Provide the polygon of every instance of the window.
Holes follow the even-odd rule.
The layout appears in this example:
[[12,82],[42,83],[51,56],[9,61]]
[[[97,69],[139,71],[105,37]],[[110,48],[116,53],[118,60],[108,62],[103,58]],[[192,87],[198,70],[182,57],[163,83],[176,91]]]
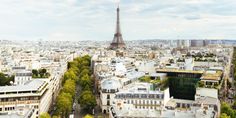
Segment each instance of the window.
[[154,96],[155,95],[151,94],[150,93],[149,98],[154,98]]
[[110,101],[108,99],[107,101],[107,105],[110,105]]
[[107,98],[108,99],[110,99],[110,95],[108,93]]
[[147,98],[147,95],[146,94],[142,94],[141,97],[142,98]]

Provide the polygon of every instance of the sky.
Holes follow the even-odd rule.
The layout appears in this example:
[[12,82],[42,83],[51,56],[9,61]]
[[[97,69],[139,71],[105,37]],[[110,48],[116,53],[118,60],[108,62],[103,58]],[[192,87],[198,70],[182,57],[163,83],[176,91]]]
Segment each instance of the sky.
[[[112,41],[115,30],[116,14],[117,0],[0,0],[0,39],[15,40],[37,40],[41,39],[45,40],[62,41],[78,41],[87,40],[108,41]],[[121,28],[124,40],[156,39],[236,39],[236,0],[120,0],[120,6]]]

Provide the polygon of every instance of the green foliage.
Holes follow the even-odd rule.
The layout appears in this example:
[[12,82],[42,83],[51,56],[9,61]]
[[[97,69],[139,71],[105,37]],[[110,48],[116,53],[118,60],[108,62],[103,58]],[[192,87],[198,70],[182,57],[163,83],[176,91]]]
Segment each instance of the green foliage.
[[42,73],[46,73],[47,71],[44,67],[41,71]]
[[69,79],[67,80],[66,81],[63,87],[62,91],[66,93],[68,93],[74,97],[75,95],[75,86],[76,88],[75,80]]
[[150,76],[144,76],[138,79],[142,82],[145,82],[150,83],[157,84],[161,82],[160,78],[154,79],[152,80]]
[[221,111],[222,115],[223,113],[227,115],[225,116],[230,116],[231,118],[235,118],[236,116],[236,111],[231,108],[227,103],[223,102],[221,105]]
[[60,116],[53,115],[52,118],[60,118]]
[[89,77],[87,73],[86,75],[82,76],[79,82],[82,88],[86,88],[84,87],[89,86],[91,87],[92,85],[92,81],[90,77]]
[[87,54],[86,56],[75,58],[72,62],[68,62],[68,71],[64,73],[64,77],[62,81],[63,88],[57,98],[56,107],[56,114],[61,116],[62,117],[68,117],[71,110],[72,110],[73,98],[75,97],[76,89],[76,83],[80,83],[79,84],[84,92],[78,96],[82,99],[81,102],[84,105],[80,105],[86,109],[91,109],[96,105],[96,101],[95,97],[92,93],[91,91],[92,85],[92,80],[90,76],[90,67],[89,69],[90,64],[91,56],[90,58]]
[[198,87],[204,87],[205,83],[203,81],[199,81],[198,83]]
[[56,104],[57,108],[57,113],[61,115],[61,116],[65,116],[65,117],[69,115],[69,114],[72,109],[72,95],[69,93],[61,92],[58,97],[57,100]]
[[88,114],[87,115],[82,118],[94,118],[92,115]]
[[85,75],[90,75],[89,69],[85,68],[85,70],[84,68],[80,74],[81,78],[82,77]]
[[220,116],[220,118],[231,118],[231,117],[224,113],[223,112]]
[[148,82],[148,84],[151,80],[151,77],[149,76],[144,76],[138,79],[142,82]]
[[90,110],[96,106],[96,99],[92,92],[90,91],[83,91],[81,95],[79,97],[78,101],[82,107],[86,110]]
[[7,77],[2,73],[0,73],[0,86],[3,86],[10,85],[10,81],[14,81],[14,76],[8,77]]
[[65,71],[63,82],[62,80],[62,84],[64,84],[66,80],[70,79],[75,80],[77,80],[77,76],[73,70],[69,69],[66,73]]
[[33,79],[34,78],[48,78],[50,75],[45,68],[41,69],[38,70],[34,69],[32,71],[33,76],[32,74]]
[[51,116],[46,112],[41,114],[40,114],[39,118],[51,118]]
[[38,70],[34,69],[32,70],[33,76],[38,76]]

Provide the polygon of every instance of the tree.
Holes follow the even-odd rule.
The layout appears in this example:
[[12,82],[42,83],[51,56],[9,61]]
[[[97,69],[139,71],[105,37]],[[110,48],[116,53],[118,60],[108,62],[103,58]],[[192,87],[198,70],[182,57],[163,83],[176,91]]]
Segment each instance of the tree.
[[93,95],[91,91],[83,91],[81,95],[79,97],[78,101],[82,107],[86,110],[90,110],[94,108],[96,105],[96,99],[94,95]]
[[82,118],[94,118],[92,115],[88,114],[87,115]]
[[87,86],[91,87],[92,85],[92,81],[90,77],[89,78],[88,74],[87,74],[83,76],[82,77],[80,80],[80,84],[82,88],[85,88]]
[[151,81],[151,77],[149,76],[144,76],[139,79],[141,82],[150,82]]
[[81,77],[85,75],[89,75],[90,74],[89,69],[83,69],[80,74]]
[[88,60],[84,60],[84,58],[81,63],[83,66],[89,66],[90,64]]
[[32,70],[33,76],[36,76],[37,78],[38,74],[38,70],[34,69]]
[[203,81],[199,81],[198,84],[199,87],[204,87],[204,82]]
[[45,113],[40,114],[40,118],[51,118],[49,114],[47,112],[43,112]]
[[60,118],[60,116],[53,115],[52,118]]
[[71,112],[72,106],[72,95],[71,95],[68,93],[61,92],[58,97],[56,105],[57,107],[57,114],[58,112],[61,116],[68,117],[70,110]]
[[232,118],[235,118],[236,115],[235,112],[227,103],[223,102],[221,105],[221,113],[224,113]]
[[220,116],[220,118],[231,118],[231,117],[224,113],[223,112]]
[[46,74],[47,72],[47,71],[44,67],[42,70],[42,73]]
[[8,77],[7,77],[2,73],[0,73],[0,86],[10,85],[10,81],[13,81],[14,80],[14,76]]
[[77,77],[75,73],[74,74],[73,70],[67,70],[69,71],[65,72],[63,82],[62,83],[64,84],[66,80],[70,79],[75,80],[77,79]]
[[76,84],[75,86],[75,80],[69,79],[67,81],[66,79],[65,85],[64,83],[63,90],[62,91],[66,93],[70,93],[70,96],[71,94],[74,98],[75,94],[75,88]]

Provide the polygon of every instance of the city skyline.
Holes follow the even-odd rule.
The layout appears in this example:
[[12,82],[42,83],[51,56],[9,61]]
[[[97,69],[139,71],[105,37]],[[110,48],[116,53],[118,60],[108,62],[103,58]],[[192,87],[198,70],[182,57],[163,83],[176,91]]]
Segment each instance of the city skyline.
[[[44,0],[40,1],[32,0],[16,1],[2,0],[0,6],[0,14],[2,18],[0,21],[0,33],[1,31],[0,39],[15,40],[36,40],[41,39],[46,40],[61,41],[77,41],[88,40],[111,41],[115,30],[116,10],[117,5],[115,0],[88,0],[84,1],[76,0],[60,0],[54,1]],[[233,0],[184,0],[180,1],[168,0],[163,1],[157,0],[148,0],[150,1],[142,0],[137,1],[132,0],[124,1],[120,1],[121,17],[121,24],[123,37],[126,41],[144,39],[235,39],[236,35],[235,33],[236,19],[236,8],[234,7],[236,4]]]

